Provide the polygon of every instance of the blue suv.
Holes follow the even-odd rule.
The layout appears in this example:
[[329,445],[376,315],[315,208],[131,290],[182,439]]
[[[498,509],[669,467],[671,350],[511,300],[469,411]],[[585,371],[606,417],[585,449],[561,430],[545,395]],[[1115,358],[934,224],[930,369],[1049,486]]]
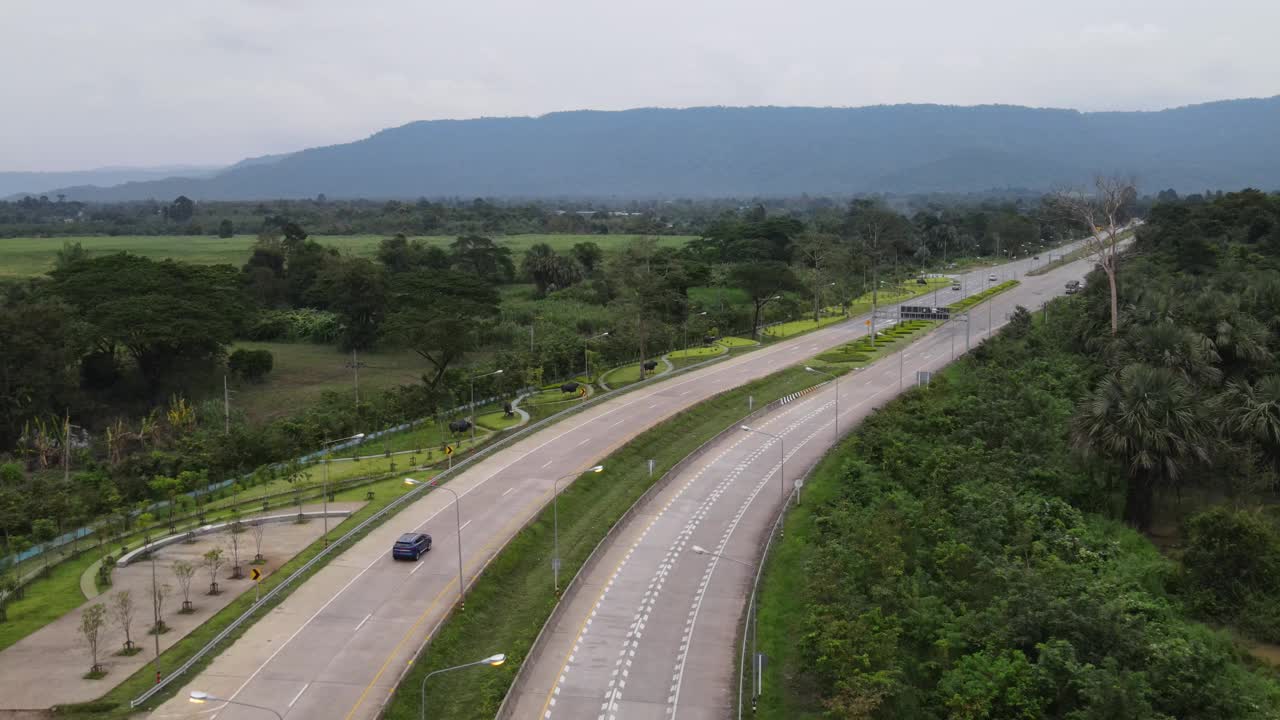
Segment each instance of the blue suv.
[[432,540],[430,535],[423,533],[408,533],[401,536],[394,545],[392,551],[392,559],[404,559],[417,561],[421,555],[431,549]]

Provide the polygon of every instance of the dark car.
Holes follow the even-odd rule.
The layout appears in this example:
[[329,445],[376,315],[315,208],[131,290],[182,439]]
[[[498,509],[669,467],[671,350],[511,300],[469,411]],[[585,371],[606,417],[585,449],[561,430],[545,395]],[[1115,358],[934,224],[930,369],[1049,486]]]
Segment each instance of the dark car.
[[394,559],[418,560],[421,555],[431,549],[432,540],[430,535],[423,533],[408,533],[402,535],[393,546],[392,555]]
[[1072,280],[1067,282],[1065,286],[1065,290],[1066,294],[1074,294],[1078,292],[1081,288],[1081,283],[1077,280]]
[[920,285],[926,285],[928,284],[926,278],[922,277],[918,277],[915,282]]

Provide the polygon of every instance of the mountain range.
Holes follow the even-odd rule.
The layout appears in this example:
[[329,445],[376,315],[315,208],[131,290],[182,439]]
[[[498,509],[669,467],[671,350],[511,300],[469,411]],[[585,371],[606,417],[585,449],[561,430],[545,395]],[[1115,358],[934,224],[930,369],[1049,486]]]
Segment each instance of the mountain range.
[[422,121],[384,130],[359,141],[249,160],[204,176],[139,179],[114,185],[76,184],[45,191],[87,201],[116,201],[187,196],[197,200],[328,197],[333,198],[498,197],[704,197],[984,191],[1013,188],[1039,190],[1086,183],[1096,172],[1133,175],[1144,193],[1170,187],[1182,192],[1249,187],[1280,189],[1280,96],[1261,99],[1230,100],[1149,112],[1088,112],[1003,105],[970,106],[896,105],[853,108],[773,107],[717,107],[558,112],[542,116]]

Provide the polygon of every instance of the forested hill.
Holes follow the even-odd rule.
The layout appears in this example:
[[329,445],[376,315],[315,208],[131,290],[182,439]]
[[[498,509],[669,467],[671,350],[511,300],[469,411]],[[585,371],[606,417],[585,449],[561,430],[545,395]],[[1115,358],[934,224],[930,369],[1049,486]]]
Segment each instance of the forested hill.
[[746,196],[878,192],[961,192],[1003,188],[1045,189],[1060,184],[1082,184],[1094,171],[1134,174],[1146,191],[1171,187],[1183,192],[1250,187],[1280,189],[1280,98],[1233,100],[1152,112],[1082,112],[1009,106],[896,105],[846,109],[792,107],[641,109],[617,112],[579,111],[536,117],[414,122],[356,142],[307,150],[273,161],[236,166],[211,178],[130,183],[110,188],[84,187],[58,190],[72,199],[109,201],[188,196],[198,200],[327,197],[405,198],[454,196],[467,197]]

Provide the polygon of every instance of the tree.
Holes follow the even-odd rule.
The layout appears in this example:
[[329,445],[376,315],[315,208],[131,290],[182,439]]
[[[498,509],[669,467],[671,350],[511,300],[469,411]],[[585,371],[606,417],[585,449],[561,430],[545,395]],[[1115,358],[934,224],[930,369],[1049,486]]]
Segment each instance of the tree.
[[131,638],[131,630],[136,607],[130,590],[122,590],[113,595],[110,601],[110,614],[120,628],[124,636],[124,654],[133,654],[134,644]]
[[216,595],[220,593],[218,582],[218,572],[225,563],[224,553],[221,548],[214,548],[203,554],[205,568],[209,571],[210,579],[210,584],[209,595]]
[[402,234],[397,234],[391,238],[387,238],[381,241],[376,257],[390,275],[425,270],[443,270],[449,267],[450,261],[448,254],[441,248],[433,245],[424,245],[421,241],[415,240],[410,241]]
[[431,364],[433,372],[423,378],[432,397],[438,393],[446,372],[467,353],[479,348],[482,332],[499,315],[499,297],[493,287],[472,274],[450,271],[432,273],[411,273],[396,277],[392,293],[392,310],[383,327],[383,336],[389,343],[413,350]]
[[190,589],[193,578],[196,571],[196,566],[190,562],[179,560],[174,562],[171,569],[175,576],[180,590],[183,597],[183,606],[181,612],[185,614],[193,611],[194,609],[190,599]]
[[255,547],[255,555],[253,563],[258,564],[265,562],[262,552],[263,542],[265,534],[266,522],[260,518],[253,520],[250,524],[250,529]]
[[498,245],[488,238],[474,235],[458,237],[451,245],[453,267],[460,271],[470,273],[491,284],[503,284],[511,282],[514,276],[515,268],[509,249]]
[[153,581],[151,587],[151,597],[153,604],[153,624],[150,634],[160,635],[169,630],[163,620],[163,607],[171,592],[171,586],[164,584],[158,582],[158,578],[153,577]]
[[51,555],[53,554],[53,549],[49,543],[58,536],[56,523],[52,520],[47,518],[39,518],[32,523],[32,534],[37,543],[41,543],[41,555],[44,560],[43,574],[48,575]]
[[0,303],[0,377],[0,448],[11,448],[25,423],[35,418],[62,414],[66,407],[79,405],[81,376],[80,359],[93,343],[93,334],[70,305],[49,298]]
[[89,257],[87,252],[80,242],[71,243],[70,241],[64,241],[62,248],[57,252],[55,260],[55,268],[66,268]]
[[251,382],[260,382],[264,376],[273,370],[274,358],[270,350],[257,350],[241,348],[231,353],[228,359],[228,368],[234,375]]
[[1155,490],[1158,486],[1178,483],[1189,464],[1207,461],[1210,438],[1209,424],[1202,404],[1191,386],[1175,371],[1133,363],[1104,378],[1090,396],[1083,401],[1073,422],[1076,445],[1087,453],[1112,460],[1125,468],[1127,486],[1123,517],[1125,522],[1143,532],[1150,530]]
[[239,553],[239,549],[240,537],[244,530],[243,526],[237,514],[232,521],[229,535],[232,554],[232,579],[239,579],[243,577],[243,572],[240,564]]
[[387,309],[388,293],[385,274],[380,267],[368,259],[345,257],[330,261],[317,276],[309,295],[310,301],[336,313],[341,320],[340,346],[345,350],[366,349],[372,346],[377,337]]
[[1102,269],[1107,277],[1110,295],[1111,336],[1119,333],[1119,307],[1117,279],[1120,236],[1129,222],[1131,209],[1137,197],[1135,183],[1130,179],[1097,175],[1094,180],[1095,192],[1091,194],[1068,191],[1057,191],[1050,200],[1061,215],[1084,227],[1087,234],[1084,242],[1089,254]]
[[592,274],[600,262],[603,257],[603,252],[599,245],[589,241],[577,243],[571,248],[570,252],[574,259],[580,264],[587,275]]
[[779,261],[763,261],[735,265],[731,271],[730,278],[731,283],[746,292],[753,305],[752,337],[758,337],[764,308],[770,303],[779,298],[779,293],[798,288],[798,282],[791,270],[786,264]]
[[799,237],[794,246],[795,252],[813,299],[813,317],[815,324],[819,321],[822,292],[833,284],[836,271],[845,257],[834,236],[812,233]]
[[871,272],[873,310],[878,307],[879,271],[887,254],[892,253],[896,265],[899,246],[910,233],[910,224],[905,218],[875,201],[869,200],[853,200],[850,205],[845,221],[846,231],[854,242],[853,255],[860,256]]
[[223,218],[219,224],[218,231],[218,238],[227,239],[234,237],[234,226],[231,220]]
[[194,202],[189,198],[184,195],[179,195],[165,210],[166,217],[171,220],[181,223],[189,221],[194,216]]
[[522,261],[521,272],[534,282],[539,296],[545,295],[550,287],[561,288],[569,286],[581,279],[581,272],[573,260],[559,255],[546,243],[538,243],[529,248]]
[[96,603],[82,610],[81,622],[79,629],[90,652],[92,663],[88,676],[92,678],[100,677],[103,671],[99,661],[99,647],[102,630],[106,621],[107,609],[100,603]]
[[658,327],[668,321],[678,319],[687,309],[686,284],[681,265],[673,254],[658,247],[656,240],[648,237],[642,237],[634,240],[616,256],[610,270],[610,279],[618,294],[614,303],[624,326],[632,331],[638,344],[641,361],[640,380],[647,376],[642,362],[648,358],[648,341]]

